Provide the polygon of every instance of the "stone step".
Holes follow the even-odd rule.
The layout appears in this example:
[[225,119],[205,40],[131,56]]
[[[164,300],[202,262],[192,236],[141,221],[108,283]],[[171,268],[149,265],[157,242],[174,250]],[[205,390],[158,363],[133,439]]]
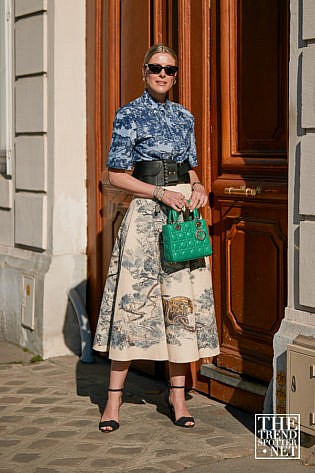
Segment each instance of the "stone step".
[[202,364],[200,370],[201,374],[206,377],[243,390],[249,392],[262,396],[265,396],[267,391],[268,385],[255,380],[245,378],[239,374],[219,367],[213,364]]

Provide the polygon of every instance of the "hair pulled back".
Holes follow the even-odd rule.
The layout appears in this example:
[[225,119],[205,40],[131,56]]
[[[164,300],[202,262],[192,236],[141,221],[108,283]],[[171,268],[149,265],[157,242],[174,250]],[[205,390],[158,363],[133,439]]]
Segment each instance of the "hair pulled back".
[[174,58],[176,66],[178,61],[175,51],[171,48],[163,44],[155,44],[149,48],[146,53],[144,57],[144,60],[143,64],[148,64],[153,55],[157,54],[158,53],[165,53],[170,55]]

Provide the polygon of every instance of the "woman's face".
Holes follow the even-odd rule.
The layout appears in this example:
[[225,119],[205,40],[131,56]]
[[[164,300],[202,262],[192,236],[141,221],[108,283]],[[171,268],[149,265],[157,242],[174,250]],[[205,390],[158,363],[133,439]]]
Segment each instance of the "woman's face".
[[[167,75],[163,68],[159,73],[155,74],[151,72],[148,67],[144,67],[144,77],[147,89],[151,96],[157,100],[163,102],[167,93],[172,87],[177,73],[174,75]],[[166,53],[156,53],[149,59],[149,64],[156,64],[162,66],[175,66],[175,59],[170,54]]]

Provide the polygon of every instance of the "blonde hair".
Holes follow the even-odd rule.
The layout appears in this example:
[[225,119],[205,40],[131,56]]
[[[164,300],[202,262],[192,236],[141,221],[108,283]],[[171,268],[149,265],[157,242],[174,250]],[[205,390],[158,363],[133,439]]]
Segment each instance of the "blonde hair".
[[165,53],[171,55],[175,60],[175,61],[176,66],[178,61],[175,51],[171,48],[163,44],[155,44],[149,48],[146,53],[144,57],[144,61],[143,64],[148,64],[153,55],[157,54],[158,53]]

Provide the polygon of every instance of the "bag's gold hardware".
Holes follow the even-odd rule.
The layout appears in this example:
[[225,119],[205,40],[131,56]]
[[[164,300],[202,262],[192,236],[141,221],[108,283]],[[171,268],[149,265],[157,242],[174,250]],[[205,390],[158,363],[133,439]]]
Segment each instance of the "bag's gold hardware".
[[315,412],[311,412],[310,415],[310,421],[311,425],[315,425]]
[[262,193],[261,189],[259,186],[255,188],[248,187],[244,186],[240,186],[239,188],[229,187],[225,188],[224,191],[225,194],[233,195],[250,196],[255,196]]
[[315,365],[311,365],[310,368],[310,378],[315,378]]
[[292,376],[291,385],[291,390],[292,392],[296,392],[296,380],[295,376]]
[[196,238],[201,241],[205,240],[206,236],[206,234],[204,230],[200,229],[201,230],[197,230],[196,233]]

